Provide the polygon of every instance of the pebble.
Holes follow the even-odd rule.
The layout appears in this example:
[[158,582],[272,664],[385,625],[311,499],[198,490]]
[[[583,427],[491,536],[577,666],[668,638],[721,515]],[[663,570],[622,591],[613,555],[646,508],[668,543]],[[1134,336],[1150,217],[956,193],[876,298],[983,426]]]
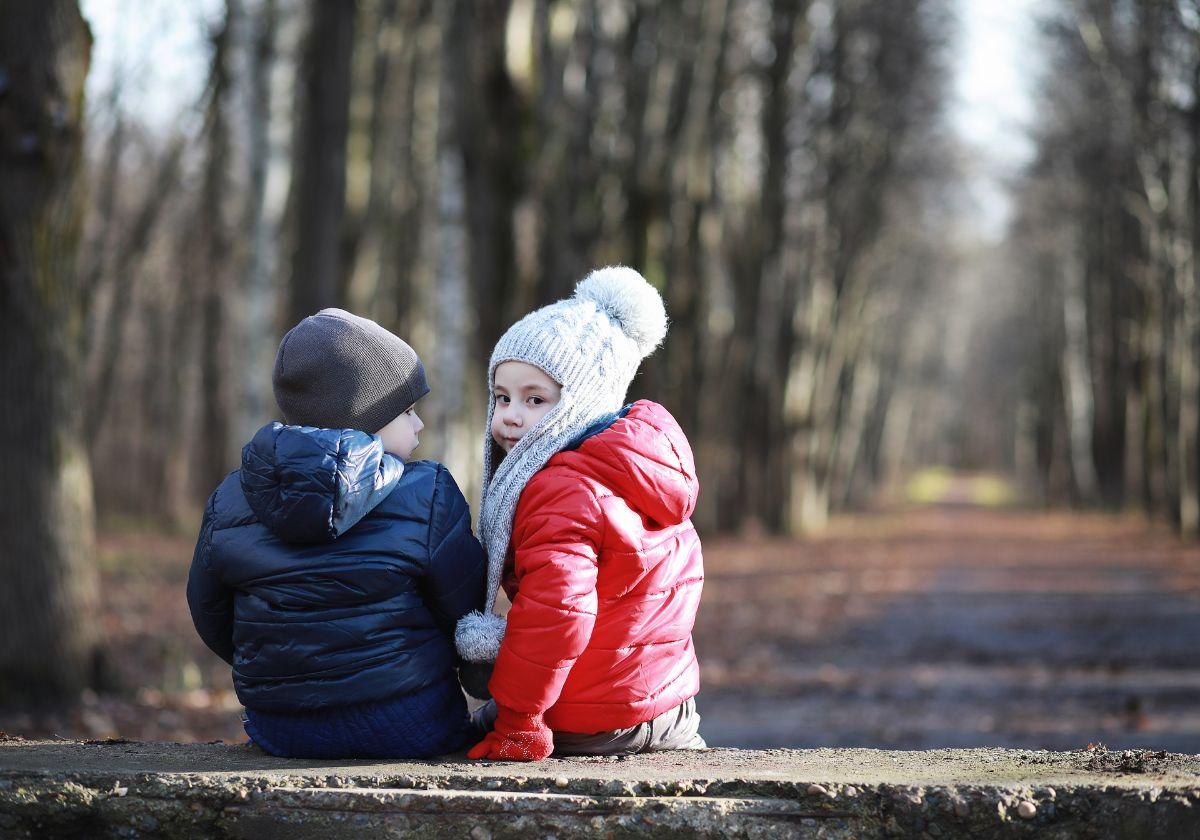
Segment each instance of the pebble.
[[127,795],[129,787],[121,786],[119,782],[114,782],[114,785],[110,793],[118,797],[123,797]]
[[560,788],[564,788],[568,786],[569,782],[568,777],[560,776],[555,779],[555,785]]
[[849,797],[853,797],[857,795],[858,791],[854,786],[848,786],[845,790],[845,794]]
[[1056,790],[1052,787],[1047,787],[1043,789],[1046,797],[1053,801],[1056,799]]
[[496,779],[487,782],[487,788],[493,790],[499,790],[503,785],[503,781]]
[[806,792],[811,795],[827,795],[828,793],[827,789],[822,785],[813,783],[809,785]]
[[970,813],[970,805],[964,800],[957,800],[954,804],[954,811],[957,816],[961,818],[967,817]]
[[470,831],[470,837],[474,840],[491,840],[492,836],[491,832],[485,827],[477,825]]
[[1017,810],[1018,815],[1024,819],[1032,819],[1037,813],[1037,806],[1032,802],[1028,800],[1024,800],[1019,803]]

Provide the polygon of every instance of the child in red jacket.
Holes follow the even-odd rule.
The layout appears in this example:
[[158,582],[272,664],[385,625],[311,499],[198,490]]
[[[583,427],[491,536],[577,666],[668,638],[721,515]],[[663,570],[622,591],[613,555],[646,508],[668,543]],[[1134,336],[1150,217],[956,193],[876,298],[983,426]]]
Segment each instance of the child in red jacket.
[[473,612],[459,622],[456,639],[460,655],[470,663],[495,662],[488,688],[494,700],[483,710],[482,725],[492,730],[469,754],[471,758],[534,760],[557,754],[612,755],[659,749],[704,748],[693,698],[700,688],[691,635],[703,583],[701,546],[690,518],[699,491],[691,449],[680,427],[663,407],[647,400],[621,407],[638,365],[665,337],[667,321],[660,295],[635,270],[620,267],[597,270],[578,284],[574,296],[531,313],[509,329],[495,347],[488,369],[492,399],[486,436],[480,530],[490,560],[487,601],[491,605],[502,582],[513,604],[507,618]]

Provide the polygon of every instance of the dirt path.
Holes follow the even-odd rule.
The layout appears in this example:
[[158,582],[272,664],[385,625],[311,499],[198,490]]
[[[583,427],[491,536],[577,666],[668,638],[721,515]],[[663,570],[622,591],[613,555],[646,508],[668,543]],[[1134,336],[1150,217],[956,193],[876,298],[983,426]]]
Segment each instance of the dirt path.
[[1200,754],[1200,546],[1182,544],[1165,532],[1138,522],[1086,516],[1001,513],[962,508],[943,508],[842,524],[830,537],[802,543],[706,543],[707,585],[696,636],[703,667],[702,730],[712,745],[753,747],[868,746],[906,749],[987,746],[1069,749],[1100,741],[1112,748],[1142,747]]

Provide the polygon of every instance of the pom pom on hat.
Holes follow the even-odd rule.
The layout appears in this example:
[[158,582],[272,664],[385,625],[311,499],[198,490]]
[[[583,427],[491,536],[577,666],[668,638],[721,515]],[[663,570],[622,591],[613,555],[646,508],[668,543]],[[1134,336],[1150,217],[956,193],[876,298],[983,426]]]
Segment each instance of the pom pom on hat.
[[636,270],[622,266],[596,269],[576,285],[574,298],[591,301],[620,325],[621,331],[635,342],[643,357],[648,355],[664,340],[668,324],[664,305],[660,294]]

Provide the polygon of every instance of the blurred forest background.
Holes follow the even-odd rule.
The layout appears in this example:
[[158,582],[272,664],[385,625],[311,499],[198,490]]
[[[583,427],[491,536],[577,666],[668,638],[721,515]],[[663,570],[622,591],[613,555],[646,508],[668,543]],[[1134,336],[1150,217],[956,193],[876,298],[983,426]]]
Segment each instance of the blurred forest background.
[[[692,438],[703,486],[695,521],[706,535],[818,535],[834,513],[884,507],[923,466],[1004,476],[1001,501],[1140,512],[1193,540],[1200,526],[1200,3],[1195,0],[1054,0],[1040,5],[1027,49],[1034,89],[1029,161],[1005,183],[1012,208],[998,237],[980,233],[978,200],[969,187],[975,152],[949,122],[960,9],[953,0],[225,0],[174,13],[202,33],[206,80],[172,114],[151,113],[137,91],[156,66],[130,51],[85,98],[92,35],[76,0],[0,0],[0,437],[6,449],[0,516],[0,701],[76,697],[81,687],[129,684],[99,650],[133,618],[109,616],[101,573],[136,588],[148,559],[192,537],[202,501],[231,468],[255,428],[276,416],[269,375],[279,337],[299,318],[330,305],[372,317],[408,340],[424,358],[433,390],[423,403],[422,457],[444,461],[477,502],[488,353],[503,330],[524,312],[562,296],[593,266],[631,264],[662,291],[673,324],[665,345],[646,363],[630,394],[664,402]],[[171,679],[176,687],[199,687],[188,639],[156,647],[151,659],[189,663]],[[165,6],[128,0],[123,15],[163,15]],[[105,538],[140,560],[121,567]]]

